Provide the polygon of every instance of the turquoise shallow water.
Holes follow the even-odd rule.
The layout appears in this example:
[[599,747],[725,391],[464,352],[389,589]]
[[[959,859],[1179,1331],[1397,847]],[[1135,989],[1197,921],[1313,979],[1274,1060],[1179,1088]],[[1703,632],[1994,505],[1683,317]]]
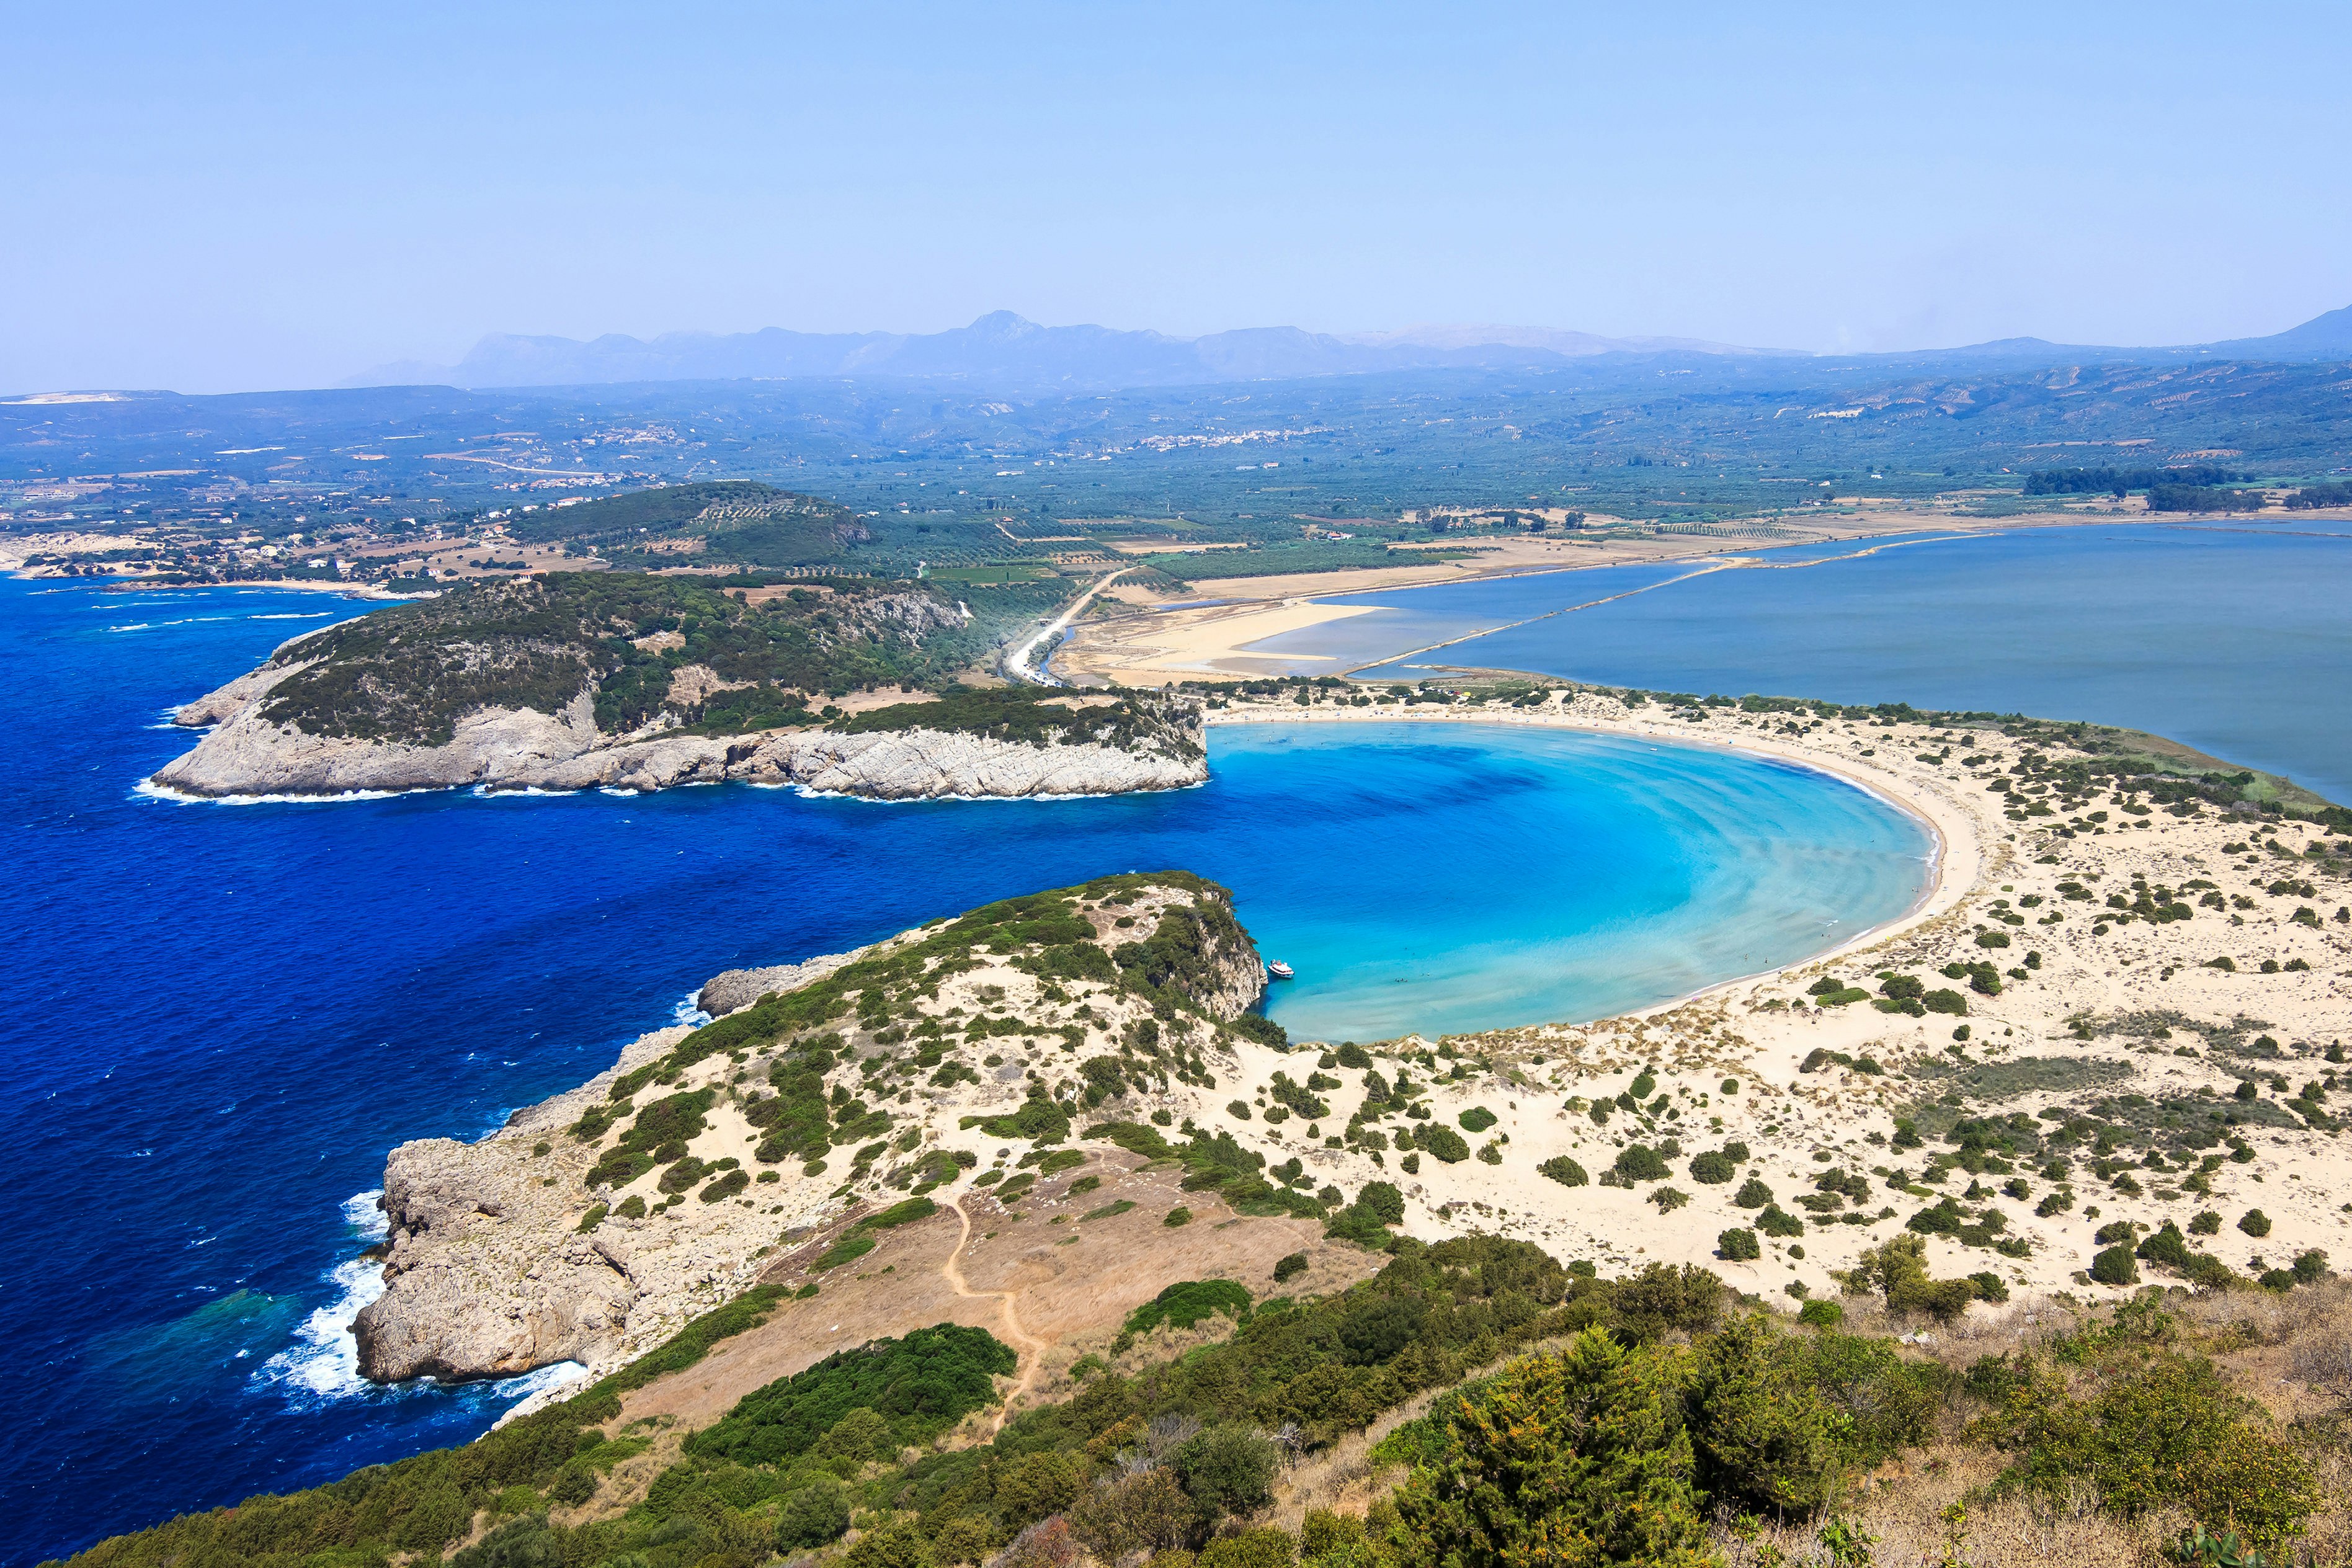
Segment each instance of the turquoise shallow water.
[[162,712],[249,668],[282,637],[351,612],[311,595],[251,590],[140,593],[0,581],[0,666],[17,711],[0,741],[16,789],[0,820],[0,919],[13,943],[0,975],[0,1158],[15,1270],[0,1308],[19,1374],[0,1384],[0,1424],[20,1439],[0,1468],[0,1562],[33,1562],[182,1510],[299,1486],[480,1433],[522,1390],[507,1385],[370,1387],[356,1379],[348,1326],[378,1274],[361,1261],[386,1150],[410,1137],[482,1135],[514,1108],[583,1081],[718,970],[836,951],[1001,897],[1120,871],[1184,866],[1227,884],[1261,943],[1301,970],[1271,1005],[1301,1035],[1347,1038],[1579,1017],[1654,1001],[1814,950],[1908,905],[1925,871],[1922,831],[1891,808],[1832,778],[1725,754],[1548,732],[1444,725],[1230,727],[1212,731],[1213,781],[1199,789],[1105,800],[879,805],[727,785],[642,797],[415,795],[341,803],[189,805],[142,796],[134,784],[192,742]]
[[1931,845],[1924,828],[1875,797],[1830,775],[1734,753],[1571,732],[1436,723],[1221,726],[1212,749],[1219,787],[1276,813],[1281,830],[1261,861],[1228,869],[1263,952],[1293,963],[1298,978],[1275,986],[1267,1011],[1297,1037],[1362,1039],[1609,1016],[1815,952],[1905,911],[1925,884]]

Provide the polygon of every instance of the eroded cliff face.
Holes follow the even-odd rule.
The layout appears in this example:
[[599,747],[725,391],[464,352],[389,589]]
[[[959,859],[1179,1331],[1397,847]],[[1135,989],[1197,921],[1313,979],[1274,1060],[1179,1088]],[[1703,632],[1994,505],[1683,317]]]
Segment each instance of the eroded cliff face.
[[1265,1049],[1227,1026],[1263,993],[1263,968],[1224,889],[1182,873],[1152,873],[1013,900],[847,952],[713,977],[701,994],[719,1024],[648,1034],[590,1083],[526,1110],[478,1143],[424,1139],[394,1149],[385,1168],[386,1289],[356,1322],[362,1372],[373,1380],[494,1378],[571,1360],[600,1372],[627,1361],[753,1283],[767,1262],[862,1205],[883,1207],[1015,1149],[1065,1142],[1077,1121],[1207,1115],[1216,1083],[1237,1071],[1238,1051]]
[[245,677],[184,710],[218,721],[194,750],[159,771],[152,782],[178,793],[207,798],[352,794],[476,786],[572,790],[602,787],[649,791],[687,784],[744,781],[882,799],[1090,795],[1183,787],[1206,779],[1206,760],[1147,747],[1132,750],[1091,743],[1040,745],[923,730],[852,734],[803,731],[719,737],[676,735],[617,742],[597,731],[592,695],[584,689],[559,713],[490,708],[464,716],[448,744],[424,746],[310,733],[265,716],[267,692],[290,671],[265,670]]
[[625,1238],[598,1235],[561,1239],[572,1194],[544,1185],[540,1171],[553,1156],[517,1159],[511,1148],[429,1139],[401,1145],[387,1162],[383,1202],[391,1227],[386,1294],[362,1310],[354,1325],[362,1375],[383,1382],[423,1376],[457,1380],[514,1374],[559,1362],[589,1360],[613,1342],[638,1296]]

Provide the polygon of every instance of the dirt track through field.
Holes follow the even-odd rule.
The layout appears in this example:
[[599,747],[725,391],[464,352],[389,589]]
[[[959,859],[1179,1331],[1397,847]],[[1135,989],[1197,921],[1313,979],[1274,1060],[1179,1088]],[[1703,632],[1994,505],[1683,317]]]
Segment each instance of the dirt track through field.
[[970,1288],[961,1268],[961,1258],[971,1238],[971,1226],[959,1196],[951,1195],[948,1203],[960,1223],[959,1241],[943,1260],[939,1272],[951,1291],[961,1298],[995,1300],[1005,1336],[1019,1351],[1019,1377],[1003,1401],[991,1433],[1000,1429],[1013,1412],[1016,1400],[1026,1396],[1037,1379],[1045,1342],[1029,1334],[1019,1321],[1014,1306],[1015,1290],[978,1292]]

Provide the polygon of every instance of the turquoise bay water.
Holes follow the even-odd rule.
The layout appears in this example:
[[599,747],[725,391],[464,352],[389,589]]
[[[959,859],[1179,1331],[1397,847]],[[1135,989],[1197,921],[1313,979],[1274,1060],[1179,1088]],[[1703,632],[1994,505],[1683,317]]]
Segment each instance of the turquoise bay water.
[[[2352,795],[2352,540],[2340,521],[2297,520],[2287,523],[2137,524],[2026,530],[1948,540],[1932,535],[1854,558],[1853,546],[1752,552],[1754,561],[1795,566],[1685,574],[1691,568],[1625,567],[1349,596],[1333,602],[1378,605],[1374,613],[1264,640],[1252,653],[1290,657],[1309,674],[1366,663],[1403,678],[1427,673],[1414,659],[1391,668],[1378,663],[1444,637],[1490,631],[1427,657],[1427,663],[1520,669],[1601,683],[1696,692],[1767,693],[2093,721],[2164,734],[2227,760],[2285,775],[2341,803]],[[1504,624],[1644,586],[1647,590],[1504,631]]]
[[377,1276],[362,1261],[386,1150],[410,1137],[479,1137],[520,1106],[586,1079],[719,969],[836,951],[998,898],[1126,870],[1186,867],[1229,885],[1261,944],[1301,971],[1271,1005],[1300,1035],[1359,1038],[1581,1016],[1646,1004],[1817,949],[1908,905],[1925,872],[1922,831],[1892,808],[1831,777],[1725,754],[1572,735],[1446,725],[1223,727],[1212,731],[1213,780],[1200,789],[1105,800],[879,805],[727,785],[642,797],[424,795],[340,803],[190,805],[140,795],[135,783],[191,743],[163,711],[246,669],[285,637],[352,611],[312,595],[228,590],[108,594],[94,587],[0,581],[0,667],[17,710],[0,740],[16,789],[0,826],[0,914],[12,942],[0,979],[0,1155],[15,1269],[0,1300],[0,1330],[20,1363],[0,1390],[0,1423],[19,1439],[0,1468],[0,1562],[33,1562],[182,1510],[301,1486],[479,1433],[523,1391],[514,1384],[374,1388],[356,1379],[348,1326]]
[[1878,799],[1832,776],[1752,757],[1603,736],[1443,723],[1223,726],[1212,731],[1215,785],[1278,814],[1263,861],[1228,872],[1263,952],[1294,964],[1298,978],[1274,986],[1268,1014],[1300,1037],[1363,1039],[1610,1016],[1818,952],[1906,910],[1925,883],[1931,845],[1924,827]]

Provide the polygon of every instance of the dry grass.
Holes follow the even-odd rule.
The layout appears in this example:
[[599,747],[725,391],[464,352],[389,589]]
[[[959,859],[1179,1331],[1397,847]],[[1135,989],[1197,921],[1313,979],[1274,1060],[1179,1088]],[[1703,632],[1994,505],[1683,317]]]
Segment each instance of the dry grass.
[[[1871,1559],[1880,1568],[1934,1568],[1950,1563],[1979,1568],[2149,1568],[2165,1561],[2158,1543],[2171,1521],[2151,1520],[2134,1526],[2100,1514],[2086,1497],[2059,1504],[2023,1495],[1970,1501],[1968,1495],[1989,1483],[2001,1469],[2000,1458],[1981,1450],[1939,1447],[1923,1454],[1905,1472],[1872,1478],[1843,1516],[1875,1540]],[[1789,1564],[1829,1564],[1832,1558],[1811,1529],[1767,1526],[1752,1541],[1718,1527],[1714,1542],[1727,1568],[1755,1568],[1770,1561],[1763,1549],[1777,1551]],[[1956,1531],[1946,1513],[1957,1503],[1965,1510]]]

